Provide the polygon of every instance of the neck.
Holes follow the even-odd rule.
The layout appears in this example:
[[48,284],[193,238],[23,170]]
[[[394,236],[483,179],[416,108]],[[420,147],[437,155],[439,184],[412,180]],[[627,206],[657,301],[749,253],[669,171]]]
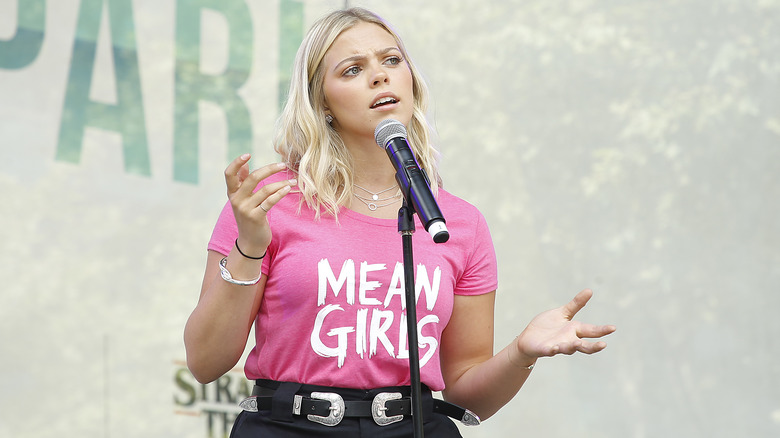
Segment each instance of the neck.
[[401,204],[401,198],[395,178],[395,170],[385,151],[372,141],[364,141],[362,142],[345,142],[352,156],[354,164],[354,169],[352,193],[348,207],[357,212],[373,217],[389,219],[396,218]]
[[378,192],[397,185],[395,178],[395,171],[388,159],[386,164],[375,166],[368,166],[363,163],[356,162],[356,171],[354,177],[354,184],[372,192]]
[[348,148],[353,159],[355,171],[354,176],[354,183],[366,189],[376,192],[387,188],[396,185],[395,176],[395,170],[385,151],[374,142],[373,139],[364,139],[361,141],[349,141],[344,138],[346,147]]

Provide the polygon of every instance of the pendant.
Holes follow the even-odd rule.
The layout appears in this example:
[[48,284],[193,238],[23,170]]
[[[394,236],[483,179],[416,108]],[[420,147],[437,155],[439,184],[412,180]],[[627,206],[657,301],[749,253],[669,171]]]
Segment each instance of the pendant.
[[378,200],[378,195],[376,194],[375,193],[372,197],[372,198],[374,201]]
[[369,210],[373,211],[377,210],[378,207],[377,206],[375,203],[368,203],[367,205],[369,209]]

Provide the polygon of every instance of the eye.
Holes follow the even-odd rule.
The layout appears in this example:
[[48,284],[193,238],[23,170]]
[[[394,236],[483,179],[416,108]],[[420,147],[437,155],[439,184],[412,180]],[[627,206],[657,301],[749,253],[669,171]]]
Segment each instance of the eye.
[[345,76],[354,76],[360,73],[361,69],[359,66],[355,65],[348,68],[344,71],[342,75]]
[[401,57],[397,56],[391,56],[387,58],[386,57],[385,64],[392,65],[397,65],[401,64],[403,60]]

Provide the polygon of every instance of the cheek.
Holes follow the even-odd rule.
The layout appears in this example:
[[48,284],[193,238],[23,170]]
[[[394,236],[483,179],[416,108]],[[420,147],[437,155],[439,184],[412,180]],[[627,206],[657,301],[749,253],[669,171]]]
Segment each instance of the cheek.
[[407,91],[408,96],[413,96],[414,92],[413,87],[413,82],[411,72],[407,70],[405,73],[398,78],[399,82],[402,83]]
[[331,111],[337,112],[341,109],[348,109],[356,105],[357,101],[354,97],[354,93],[352,93],[349,87],[341,85],[332,85],[325,90],[325,96],[326,102]]

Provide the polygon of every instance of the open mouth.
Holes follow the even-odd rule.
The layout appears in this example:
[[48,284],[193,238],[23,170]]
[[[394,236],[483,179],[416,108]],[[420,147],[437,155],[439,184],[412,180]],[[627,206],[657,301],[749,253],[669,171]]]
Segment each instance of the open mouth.
[[375,102],[371,107],[371,108],[375,108],[399,102],[394,98],[392,97],[383,97]]

